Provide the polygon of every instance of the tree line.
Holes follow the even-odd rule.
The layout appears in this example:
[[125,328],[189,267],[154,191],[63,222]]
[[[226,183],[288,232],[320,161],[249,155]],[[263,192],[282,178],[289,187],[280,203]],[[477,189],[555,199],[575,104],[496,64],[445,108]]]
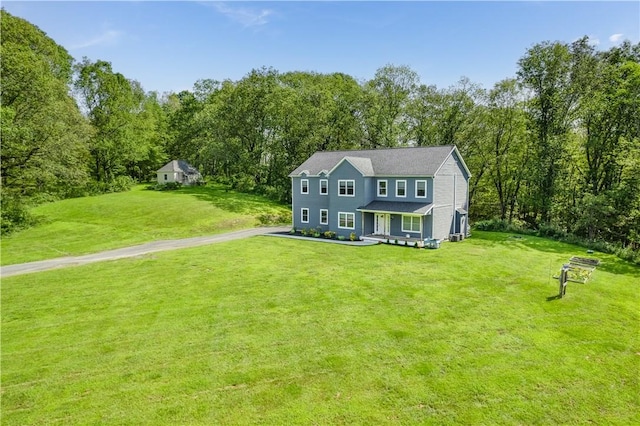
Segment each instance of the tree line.
[[197,80],[192,90],[172,93],[145,92],[140,84],[113,70],[109,62],[84,58],[78,62],[37,27],[2,10],[1,70],[3,231],[20,222],[27,204],[54,198],[72,197],[126,189],[135,181],[148,181],[168,159],[186,159],[210,179],[220,181],[238,190],[258,192],[286,203],[291,200],[289,173],[315,151],[457,144],[473,175],[470,182],[471,220],[495,219],[529,228],[549,227],[590,239],[613,242],[637,248],[640,241],[640,45],[624,42],[605,51],[597,50],[585,37],[570,43],[543,41],[527,49],[518,62],[517,74],[486,89],[464,77],[447,89],[425,84],[409,66],[386,65],[378,69],[373,78],[362,82],[344,73],[280,72],[272,68],[253,69],[239,81]]

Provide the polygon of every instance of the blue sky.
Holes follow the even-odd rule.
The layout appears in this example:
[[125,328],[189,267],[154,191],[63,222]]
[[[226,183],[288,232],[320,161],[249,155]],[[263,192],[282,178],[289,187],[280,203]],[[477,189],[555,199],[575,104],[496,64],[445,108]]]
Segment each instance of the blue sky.
[[237,2],[233,1],[165,2],[138,1],[132,2],[61,2],[3,1],[2,6],[10,13],[25,19],[39,27],[78,60],[85,56],[94,61],[99,59],[111,62],[114,70],[140,82],[145,90],[157,92],[190,90],[199,78],[239,80],[254,68],[272,67],[281,72],[291,71],[344,72],[360,80],[372,79],[377,69],[387,64],[406,65],[418,73],[421,82],[443,88],[455,84],[463,75],[489,89],[500,79],[515,76],[518,61],[533,44],[547,40],[569,42],[587,34],[598,49],[606,50],[626,39],[638,44],[640,37],[640,0],[623,2],[486,2],[430,1],[398,2]]

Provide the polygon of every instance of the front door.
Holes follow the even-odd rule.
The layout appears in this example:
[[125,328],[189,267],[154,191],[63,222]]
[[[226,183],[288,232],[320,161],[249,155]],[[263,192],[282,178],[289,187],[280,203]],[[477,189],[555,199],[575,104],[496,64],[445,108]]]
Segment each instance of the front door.
[[389,215],[381,213],[375,213],[375,226],[374,233],[377,235],[386,235],[389,233],[389,229],[388,223],[389,219]]

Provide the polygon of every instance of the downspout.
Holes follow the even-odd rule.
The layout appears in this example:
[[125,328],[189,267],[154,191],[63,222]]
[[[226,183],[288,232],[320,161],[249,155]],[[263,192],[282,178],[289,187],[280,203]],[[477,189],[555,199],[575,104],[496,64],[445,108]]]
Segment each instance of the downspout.
[[456,189],[457,183],[457,174],[453,173],[453,212],[454,226],[454,230],[453,234],[458,233],[456,230],[458,229],[459,225],[456,215],[456,197],[457,187]]
[[465,223],[466,227],[465,232],[465,236],[466,238],[469,234],[468,230],[470,229],[469,221],[470,217],[470,211],[469,206],[470,208],[469,189],[469,178],[467,178],[467,194],[466,201],[465,206],[466,204],[467,218]]
[[293,176],[291,179],[291,197],[292,203],[291,201],[292,223],[292,228],[295,228],[295,217],[294,198],[294,189]]

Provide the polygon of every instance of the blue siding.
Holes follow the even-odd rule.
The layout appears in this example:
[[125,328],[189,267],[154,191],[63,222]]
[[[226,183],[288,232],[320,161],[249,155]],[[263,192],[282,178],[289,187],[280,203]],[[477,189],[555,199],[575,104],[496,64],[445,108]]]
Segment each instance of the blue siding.
[[[374,233],[374,214],[357,212],[357,208],[368,204],[373,201],[434,203],[432,214],[422,217],[422,237],[427,238],[447,239],[450,233],[459,232],[460,215],[455,209],[468,210],[468,176],[461,164],[460,160],[454,152],[442,165],[434,177],[386,177],[382,176],[365,177],[347,161],[343,161],[332,171],[330,176],[292,176],[292,200],[293,226],[299,229],[319,228],[323,230],[331,230],[346,237],[352,232],[359,235]],[[389,234],[399,236],[409,234],[414,237],[419,237],[421,233],[411,233],[402,230],[402,214],[391,214]],[[355,196],[339,196],[339,180],[353,180],[355,184]],[[339,212],[354,213],[354,229],[339,229]],[[416,180],[426,180],[427,194],[426,198],[416,198]],[[377,180],[387,180],[387,197],[377,197]],[[406,197],[396,197],[396,184],[398,180],[406,180]],[[320,182],[323,178],[328,180],[328,195],[320,195]],[[320,225],[320,209],[328,210],[328,225]],[[309,208],[309,223],[301,223],[301,208]],[[301,194],[301,179],[308,179],[309,185],[308,194]]]
[[[429,177],[420,178],[410,177],[405,178],[393,177],[381,177],[371,178],[371,190],[374,198],[369,201],[377,200],[381,201],[400,202],[414,202],[429,203],[433,202],[433,179]],[[427,198],[416,198],[416,180],[426,180],[427,184]],[[406,181],[406,197],[396,197],[396,184],[398,180]],[[387,197],[378,197],[378,180],[387,180]]]
[[[293,225],[296,229],[309,228],[315,228],[320,226],[320,209],[329,209],[329,195],[320,195],[320,180],[325,177],[307,176],[292,178],[292,213]],[[302,208],[309,208],[309,223],[302,223],[301,213]],[[308,194],[301,193],[301,179],[308,179],[309,183],[309,189]],[[329,191],[331,191],[331,184],[329,181]],[[327,227],[325,224],[323,227]]]
[[[355,209],[366,204],[366,200],[371,196],[366,192],[370,185],[370,179],[365,179],[360,172],[353,167],[349,162],[344,161],[331,173],[330,178],[329,205],[329,228],[338,234],[347,237],[354,231],[359,237],[362,232],[362,214]],[[339,228],[339,212],[350,212],[355,213],[354,230]],[[353,180],[355,183],[355,196],[339,196],[339,180]]]

